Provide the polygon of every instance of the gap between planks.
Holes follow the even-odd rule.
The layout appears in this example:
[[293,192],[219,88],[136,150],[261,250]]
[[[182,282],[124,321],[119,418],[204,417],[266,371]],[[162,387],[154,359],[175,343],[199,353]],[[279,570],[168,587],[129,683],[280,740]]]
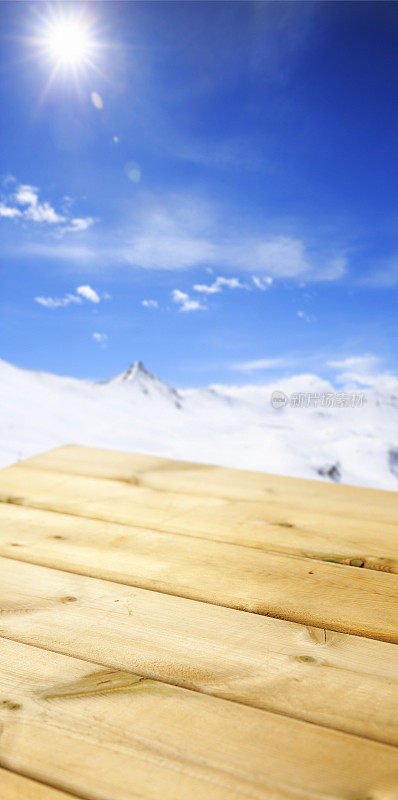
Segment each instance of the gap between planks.
[[114,800],[133,800],[138,796],[150,800],[202,800],[204,793],[209,800],[240,800],[244,797],[254,800],[319,800],[354,797],[394,798],[398,784],[396,749],[387,745],[172,686],[124,672],[92,668],[77,659],[4,640],[0,655],[0,696],[7,699],[0,704],[0,715],[3,726],[1,741],[2,763],[6,768],[29,773],[34,769],[39,780],[96,800],[106,795]]
[[15,641],[119,669],[128,670],[153,679],[270,711],[390,744],[398,744],[397,648],[392,645],[307,627],[170,596],[164,596],[142,589],[131,591],[128,587],[15,561],[11,568],[0,558],[2,581],[0,585],[0,634]]

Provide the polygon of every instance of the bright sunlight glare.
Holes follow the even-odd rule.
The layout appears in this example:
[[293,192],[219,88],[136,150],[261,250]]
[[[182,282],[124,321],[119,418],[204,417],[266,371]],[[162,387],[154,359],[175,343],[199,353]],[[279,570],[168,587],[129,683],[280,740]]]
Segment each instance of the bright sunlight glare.
[[91,43],[85,27],[79,22],[74,20],[59,20],[48,28],[46,39],[46,44],[48,52],[57,63],[68,65],[76,65],[86,60],[90,51]]
[[[99,31],[96,15],[92,13],[87,13],[86,8],[82,7],[77,10],[66,5],[46,8],[44,13],[40,11],[37,15],[35,27],[27,41],[33,49],[32,56],[50,67],[50,72],[39,102],[43,103],[48,92],[58,77],[73,82],[78,93],[83,96],[85,86],[94,73],[104,79],[104,59],[99,57],[109,45],[98,37]],[[91,102],[97,107],[96,102],[102,103],[100,96],[94,92],[96,98]]]

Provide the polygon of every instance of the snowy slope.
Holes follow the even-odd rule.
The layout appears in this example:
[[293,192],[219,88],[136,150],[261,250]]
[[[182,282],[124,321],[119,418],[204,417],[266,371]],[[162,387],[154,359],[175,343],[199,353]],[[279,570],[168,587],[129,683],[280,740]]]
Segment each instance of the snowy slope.
[[0,467],[52,447],[72,443],[149,453],[175,458],[226,465],[297,476],[391,489],[398,489],[398,380],[389,376],[380,376],[377,387],[365,389],[367,402],[363,408],[272,408],[270,401],[272,391],[277,388],[289,395],[293,392],[322,392],[337,391],[328,382],[314,375],[300,375],[263,386],[229,387],[225,386],[177,391],[155,377],[139,362],[109,381],[97,383],[24,370],[0,360]]

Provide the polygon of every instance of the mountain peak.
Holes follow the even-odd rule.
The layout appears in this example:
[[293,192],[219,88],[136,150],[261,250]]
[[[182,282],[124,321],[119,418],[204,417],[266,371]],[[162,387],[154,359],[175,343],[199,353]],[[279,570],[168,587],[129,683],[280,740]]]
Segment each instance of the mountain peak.
[[148,370],[146,368],[142,361],[134,361],[128,368],[128,369],[121,373],[112,380],[119,382],[128,382],[136,380],[142,377],[157,380],[155,376]]
[[105,382],[109,384],[128,385],[137,389],[144,395],[157,396],[161,395],[167,397],[177,408],[181,408],[181,403],[182,399],[178,392],[167,384],[159,379],[145,367],[142,361],[135,361],[123,372]]

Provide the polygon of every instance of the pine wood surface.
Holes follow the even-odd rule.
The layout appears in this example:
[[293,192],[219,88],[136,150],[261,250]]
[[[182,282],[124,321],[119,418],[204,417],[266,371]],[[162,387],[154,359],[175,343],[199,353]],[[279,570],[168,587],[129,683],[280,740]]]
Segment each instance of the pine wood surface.
[[146,800],[243,800],[393,800],[398,797],[398,568],[398,505],[396,493],[337,485],[68,445],[0,471],[0,800],[129,800],[137,797]]
[[0,800],[76,800],[77,795],[72,795],[58,790],[37,781],[7,770],[0,768]]

